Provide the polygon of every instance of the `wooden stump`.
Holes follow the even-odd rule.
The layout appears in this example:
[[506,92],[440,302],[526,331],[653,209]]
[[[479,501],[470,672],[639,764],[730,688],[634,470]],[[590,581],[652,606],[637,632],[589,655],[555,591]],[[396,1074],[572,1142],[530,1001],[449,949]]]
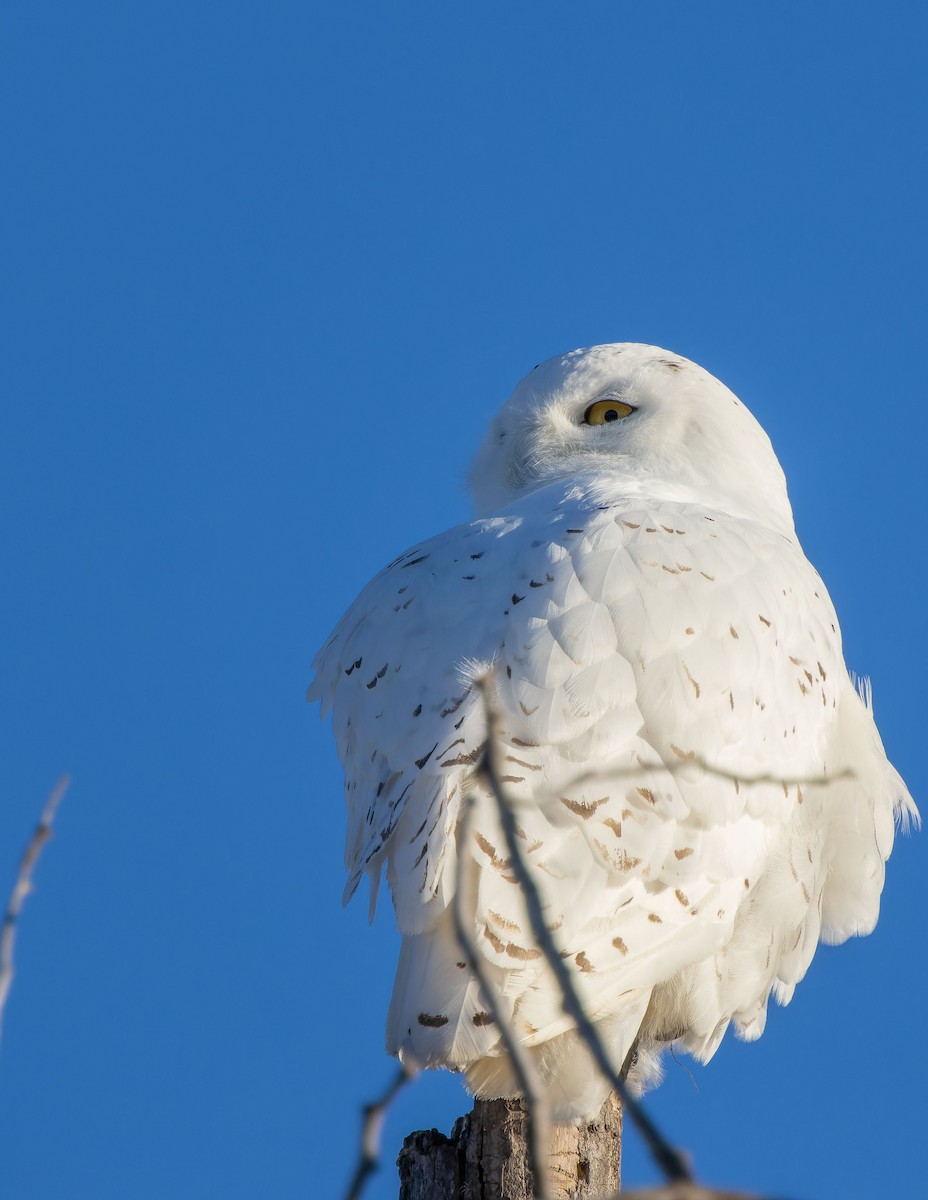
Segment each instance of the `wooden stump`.
[[[535,1190],[527,1154],[525,1109],[521,1100],[475,1101],[472,1113],[457,1120],[449,1138],[435,1130],[417,1132],[407,1137],[398,1159],[400,1179],[400,1200],[534,1200]],[[595,1121],[577,1126],[556,1124],[550,1128],[548,1164],[552,1200],[591,1200],[613,1196],[620,1190],[622,1108],[615,1097],[608,1098]]]

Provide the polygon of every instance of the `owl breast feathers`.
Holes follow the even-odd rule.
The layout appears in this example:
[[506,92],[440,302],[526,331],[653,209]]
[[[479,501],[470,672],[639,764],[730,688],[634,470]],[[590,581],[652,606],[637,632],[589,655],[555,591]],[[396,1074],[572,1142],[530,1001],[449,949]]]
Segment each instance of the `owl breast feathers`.
[[[765,433],[740,401],[700,366],[655,347],[620,344],[573,352],[535,368],[502,409],[476,459],[472,481],[479,517],[408,550],[364,588],[318,656],[311,694],[329,711],[346,776],[348,897],[369,874],[373,901],[384,862],[403,940],[387,1027],[388,1050],[406,1060],[464,1071],[472,1091],[487,1097],[518,1093],[496,1026],[455,936],[450,905],[459,881],[473,943],[511,1026],[531,1053],[558,1117],[581,1120],[598,1111],[607,1090],[562,1008],[560,995],[530,928],[520,887],[510,869],[495,802],[474,772],[486,744],[486,712],[474,680],[488,674],[500,727],[497,747],[506,796],[553,935],[617,1068],[628,1065],[640,1086],[657,1077],[659,1052],[671,1042],[708,1061],[729,1024],[746,1040],[761,1036],[770,994],[787,1003],[821,940],[835,942],[873,930],[896,819],[917,814],[902,781],[885,756],[866,692],[858,693],[844,664],[838,622],[826,589],[796,540],[783,474]],[[475,797],[467,843],[458,831],[464,790]]]

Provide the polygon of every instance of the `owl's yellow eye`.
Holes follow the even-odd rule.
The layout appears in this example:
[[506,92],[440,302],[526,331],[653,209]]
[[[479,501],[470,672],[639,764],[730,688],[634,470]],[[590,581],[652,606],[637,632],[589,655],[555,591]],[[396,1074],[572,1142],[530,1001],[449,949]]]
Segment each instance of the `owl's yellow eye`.
[[601,425],[625,418],[637,411],[635,407],[619,400],[612,399],[597,401],[588,408],[584,416],[584,423],[590,425]]

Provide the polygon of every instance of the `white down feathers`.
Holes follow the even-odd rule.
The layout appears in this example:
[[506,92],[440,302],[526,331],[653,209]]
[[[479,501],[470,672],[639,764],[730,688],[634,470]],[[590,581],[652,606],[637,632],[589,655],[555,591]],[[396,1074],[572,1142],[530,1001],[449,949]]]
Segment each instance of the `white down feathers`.
[[[510,872],[493,799],[479,792],[468,845],[456,836],[461,797],[484,747],[486,722],[472,682],[477,671],[491,669],[501,724],[505,783],[554,935],[619,1067],[634,1050],[641,1081],[671,1041],[708,1060],[730,1022],[745,1039],[762,1034],[770,991],[785,1004],[807,969],[819,939],[836,942],[874,928],[896,814],[915,813],[911,798],[885,756],[870,710],[847,676],[836,617],[827,592],[796,540],[782,474],[766,436],[738,399],[698,366],[654,347],[617,345],[576,352],[536,368],[504,407],[476,461],[474,489],[483,517],[419,544],[392,563],[364,589],[319,654],[311,694],[329,711],[346,777],[348,898],[366,872],[375,886],[384,862],[403,942],[387,1027],[388,1050],[423,1065],[465,1070],[472,1089],[487,1097],[516,1091],[495,1027],[455,939],[450,911],[460,853],[473,859],[472,933],[515,1029],[533,1052],[559,1116],[580,1119],[597,1111],[606,1093],[561,1008],[559,994],[529,929],[521,893]],[[632,415],[597,427],[582,423],[590,404],[605,397],[634,407]]]

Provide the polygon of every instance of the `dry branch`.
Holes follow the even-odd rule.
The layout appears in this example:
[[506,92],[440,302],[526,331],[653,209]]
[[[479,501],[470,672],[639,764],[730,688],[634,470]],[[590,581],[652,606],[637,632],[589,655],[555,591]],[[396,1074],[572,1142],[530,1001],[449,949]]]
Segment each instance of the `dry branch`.
[[0,1035],[2,1031],[3,1014],[15,974],[14,952],[17,922],[26,899],[32,889],[32,879],[35,868],[45,845],[52,836],[52,825],[58,807],[69,785],[68,776],[62,776],[47,799],[38,824],[24,852],[4,916],[0,939]]
[[360,1150],[357,1164],[345,1195],[345,1200],[359,1200],[369,1176],[379,1168],[381,1140],[383,1125],[390,1106],[398,1094],[419,1072],[407,1064],[402,1064],[381,1096],[363,1108]]

